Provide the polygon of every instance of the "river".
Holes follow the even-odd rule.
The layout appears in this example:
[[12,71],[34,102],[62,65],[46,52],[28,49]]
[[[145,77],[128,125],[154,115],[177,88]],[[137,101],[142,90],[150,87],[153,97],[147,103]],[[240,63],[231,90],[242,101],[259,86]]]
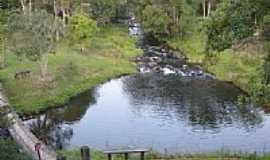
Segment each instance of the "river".
[[[230,83],[216,80],[213,75],[203,71],[201,67],[197,65],[188,64],[184,61],[185,57],[181,56],[166,48],[147,44],[140,47],[144,50],[144,55],[137,58],[138,68],[139,73],[132,75],[123,77],[109,81],[75,98],[67,105],[61,108],[50,110],[44,114],[25,119],[25,124],[29,126],[38,137],[47,143],[57,148],[73,148],[87,145],[95,149],[146,147],[160,152],[179,153],[206,153],[224,150],[229,150],[235,152],[254,152],[261,153],[270,152],[270,114],[266,113],[263,109],[252,104],[238,105],[237,100],[239,95],[245,94],[240,89]],[[141,35],[140,30],[133,28],[132,32],[136,30],[135,35]]]

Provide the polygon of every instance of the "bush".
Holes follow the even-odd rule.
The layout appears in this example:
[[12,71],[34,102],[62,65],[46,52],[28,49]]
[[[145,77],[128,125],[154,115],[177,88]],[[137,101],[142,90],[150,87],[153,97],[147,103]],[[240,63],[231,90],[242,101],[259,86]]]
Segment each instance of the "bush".
[[265,17],[264,15],[263,22],[263,36],[268,40],[270,40],[270,15],[266,15]]
[[18,146],[13,140],[9,139],[1,139],[0,137],[0,159],[3,160],[31,160],[30,156],[29,156],[25,154],[20,152],[20,150]]
[[265,73],[264,79],[266,84],[270,84],[270,52],[265,59],[264,66],[264,75]]
[[71,19],[71,24],[70,22],[71,28],[71,33],[73,38],[79,39],[83,39],[92,38],[98,30],[96,21],[95,21],[89,17],[81,13],[76,13]]
[[240,1],[236,1],[233,3],[230,1],[225,1],[219,4],[219,6],[217,10],[211,14],[210,18],[206,24],[207,27],[206,32],[208,37],[207,50],[213,50],[222,51],[229,48],[233,45],[233,42],[241,40],[246,38],[252,36],[257,26],[254,23],[253,14],[255,10],[254,5],[248,0],[242,0]]

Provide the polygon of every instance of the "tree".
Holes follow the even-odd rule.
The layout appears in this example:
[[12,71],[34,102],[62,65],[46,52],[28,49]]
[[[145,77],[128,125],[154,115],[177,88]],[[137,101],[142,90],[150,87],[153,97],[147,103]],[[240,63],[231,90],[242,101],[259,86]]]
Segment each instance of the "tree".
[[263,22],[263,34],[262,34],[265,38],[266,40],[270,40],[270,15],[266,15],[265,17],[264,15]]
[[88,17],[82,13],[77,13],[73,16],[72,16],[70,24],[71,30],[71,32],[74,38],[80,39],[84,39],[93,37],[93,36],[97,31],[98,30],[96,21],[93,20],[89,17]]
[[169,30],[168,26],[170,22],[170,19],[168,15],[166,15],[161,7],[157,5],[149,5],[147,6],[146,6],[142,13],[142,24],[146,32],[153,33],[154,35],[165,34],[169,34]]
[[[110,23],[120,15],[119,12],[120,10],[121,12],[121,8],[125,7],[127,4],[127,0],[89,0],[91,11],[91,15],[97,20],[98,24],[103,25],[103,26]],[[125,14],[127,13],[122,13]]]
[[54,17],[46,12],[44,9],[40,11],[35,11],[30,15],[27,14],[25,15],[16,14],[11,17],[9,26],[11,30],[11,43],[13,44],[11,49],[16,55],[20,56],[24,55],[31,60],[40,62],[41,80],[48,80],[48,54],[54,50],[56,46],[56,39],[55,34],[61,27],[61,23],[56,23]]
[[5,60],[7,49],[7,35],[8,37],[7,33],[8,31],[6,23],[7,19],[7,14],[5,12],[1,11],[0,12],[0,18],[1,16],[0,21],[0,69],[5,67],[6,63],[5,65]]
[[207,23],[207,30],[206,32],[208,36],[208,45],[207,50],[211,49],[221,51],[225,49],[230,47],[236,41],[241,40],[250,36],[252,36],[256,29],[255,17],[256,13],[260,11],[256,4],[254,6],[254,1],[250,0],[238,0],[232,1],[226,0],[221,3],[216,11],[211,14],[210,18]]
[[129,1],[129,5],[135,8],[135,12],[138,20],[140,21],[143,26],[144,32],[153,34],[156,36],[170,36],[179,37],[183,38],[183,36],[193,27],[190,25],[195,19],[195,13],[194,9],[197,8],[192,4],[199,4],[189,0],[160,0],[156,1],[152,0],[145,0],[133,1]]
[[0,69],[4,68],[6,66],[6,62],[5,58],[6,60],[7,45],[7,38],[5,34],[4,33],[0,33],[1,34],[0,37]]
[[269,52],[266,58],[265,59],[263,67],[264,69],[264,80],[267,85],[270,84],[270,47],[268,47],[268,50]]

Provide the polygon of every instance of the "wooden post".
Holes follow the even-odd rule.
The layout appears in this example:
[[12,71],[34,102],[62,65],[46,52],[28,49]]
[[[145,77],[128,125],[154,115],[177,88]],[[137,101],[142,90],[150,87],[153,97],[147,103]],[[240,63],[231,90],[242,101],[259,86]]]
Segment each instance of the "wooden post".
[[144,160],[145,159],[144,152],[141,152],[141,160]]
[[90,150],[88,146],[85,146],[81,147],[81,160],[90,160]]
[[128,153],[125,153],[124,156],[125,156],[125,160],[128,160]]
[[66,157],[62,156],[57,156],[57,160],[66,160]]
[[38,158],[40,160],[41,160],[41,156],[40,151],[41,147],[41,143],[36,143],[35,146],[35,151],[37,152]]
[[109,153],[108,156],[108,160],[112,160],[112,154]]

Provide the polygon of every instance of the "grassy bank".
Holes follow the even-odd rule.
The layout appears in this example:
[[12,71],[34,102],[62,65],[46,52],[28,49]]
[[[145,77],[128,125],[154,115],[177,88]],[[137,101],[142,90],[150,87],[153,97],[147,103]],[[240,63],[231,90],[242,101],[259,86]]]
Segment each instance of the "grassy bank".
[[0,159],[3,160],[32,160],[32,158],[28,155],[26,153],[22,152],[19,146],[14,141],[10,139],[6,139],[0,138]]
[[[30,61],[25,58],[20,59],[10,52],[6,58],[7,64],[6,68],[0,70],[0,80],[4,85],[8,97],[13,107],[15,107],[18,112],[22,114],[37,113],[45,110],[49,108],[62,105],[68,102],[70,98],[75,96],[109,79],[125,74],[130,74],[135,72],[135,64],[130,60],[135,56],[139,54],[140,50],[136,49],[135,42],[137,41],[128,36],[126,29],[119,27],[109,27],[105,28],[102,28],[94,38],[85,40],[78,42],[74,42],[67,38],[59,42],[56,53],[49,56],[49,72],[52,80],[49,82],[42,82],[39,77],[40,73],[38,63]],[[31,70],[31,76],[23,79],[15,79],[14,76],[17,71]],[[80,50],[84,47],[83,51]]]
[[222,52],[216,52],[212,58],[208,57],[205,51],[207,39],[206,41],[206,35],[201,32],[196,33],[198,34],[194,34],[186,39],[182,40],[183,39],[167,39],[168,43],[174,48],[183,50],[189,59],[190,63],[200,63],[211,73],[215,74],[218,79],[221,80],[233,82],[234,84],[238,86],[245,91],[249,93],[253,92],[255,86],[255,89],[257,84],[262,80],[258,78],[262,76],[260,71],[262,68],[264,53],[252,54],[247,51],[242,50],[235,51],[231,49],[228,49]]
[[[270,156],[268,155],[264,155],[260,156],[253,154],[244,154],[240,153],[238,154],[234,154],[227,152],[219,152],[211,154],[200,154],[194,155],[196,154],[184,155],[166,155],[152,152],[148,154],[147,153],[146,158],[148,160],[269,160]],[[67,157],[67,160],[80,160],[80,151],[78,150],[67,150],[65,151],[60,151],[59,153],[64,156]],[[103,160],[107,159],[106,155],[105,155],[100,151],[91,151],[91,156],[92,160]],[[140,157],[137,155],[130,155],[130,160],[140,160]],[[114,160],[120,160],[124,159],[123,156],[118,155],[114,157]]]

